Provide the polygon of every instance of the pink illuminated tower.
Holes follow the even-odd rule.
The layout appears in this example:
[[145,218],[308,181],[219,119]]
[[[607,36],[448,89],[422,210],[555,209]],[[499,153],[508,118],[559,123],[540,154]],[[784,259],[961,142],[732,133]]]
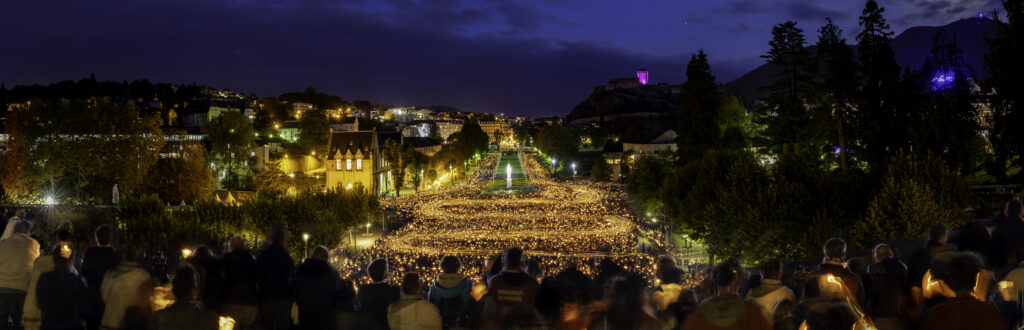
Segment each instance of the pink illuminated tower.
[[640,85],[642,85],[646,86],[648,83],[648,73],[647,69],[641,68],[636,72]]

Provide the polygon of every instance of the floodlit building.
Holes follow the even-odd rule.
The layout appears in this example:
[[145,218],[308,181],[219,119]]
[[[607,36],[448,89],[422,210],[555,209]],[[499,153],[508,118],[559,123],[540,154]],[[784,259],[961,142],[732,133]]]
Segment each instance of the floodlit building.
[[675,141],[677,134],[674,130],[670,129],[652,138],[648,137],[639,137],[623,142],[623,152],[638,156],[651,155],[656,155],[660,152],[665,150],[674,151],[678,148]]
[[386,193],[390,188],[391,179],[387,169],[387,162],[383,160],[382,153],[385,142],[389,140],[397,140],[400,144],[403,138],[399,132],[378,132],[374,130],[365,131],[331,132],[328,143],[328,152],[326,166],[326,184],[328,188],[350,188],[361,185],[370,192],[379,195]]
[[501,138],[509,136],[511,134],[511,130],[509,126],[502,121],[479,121],[478,123],[482,130],[488,135],[490,143],[498,144]]

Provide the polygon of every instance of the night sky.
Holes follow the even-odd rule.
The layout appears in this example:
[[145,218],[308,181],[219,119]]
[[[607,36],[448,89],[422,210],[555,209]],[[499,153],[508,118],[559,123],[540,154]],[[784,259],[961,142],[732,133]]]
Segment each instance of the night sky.
[[[266,96],[313,87],[349,100],[362,99],[393,105],[451,105],[465,110],[536,116],[564,115],[589,94],[591,88],[612,78],[632,76],[637,67],[649,68],[652,81],[681,83],[689,54],[704,48],[720,81],[727,82],[763,63],[758,57],[766,51],[772,25],[788,20],[797,20],[812,44],[826,16],[833,17],[851,43],[864,1],[739,0],[727,1],[669,0],[546,0],[512,1],[404,0],[326,1],[283,0],[279,1],[214,0],[92,1],[0,0],[0,80],[10,86],[86,78],[92,72],[100,80],[131,80],[145,78],[155,82],[196,83]],[[999,0],[881,0],[895,32],[917,25],[940,25],[1000,8]]]

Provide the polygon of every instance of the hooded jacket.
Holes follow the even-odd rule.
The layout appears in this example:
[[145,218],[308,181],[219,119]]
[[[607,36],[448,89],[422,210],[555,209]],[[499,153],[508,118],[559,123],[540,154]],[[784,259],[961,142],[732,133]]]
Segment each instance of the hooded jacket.
[[489,292],[495,296],[498,306],[502,308],[514,305],[524,305],[532,307],[535,305],[535,299],[537,291],[539,285],[535,279],[524,272],[509,272],[505,271],[490,279],[489,284],[490,288]]
[[759,305],[764,313],[765,319],[770,320],[774,318],[774,309],[777,303],[782,300],[787,299],[795,302],[794,292],[782,284],[780,280],[776,279],[764,279],[760,286],[752,289],[748,292],[747,299]]
[[448,274],[442,272],[429,288],[428,295],[428,300],[435,305],[439,303],[441,299],[449,299],[457,296],[462,297],[464,303],[469,303],[472,299],[470,292],[474,284],[469,279],[462,275],[457,273]]
[[722,329],[767,330],[772,328],[771,324],[765,319],[761,310],[755,303],[744,300],[736,295],[729,297],[714,297],[705,301],[698,307],[696,312],[690,315],[683,324],[682,329],[687,330]]

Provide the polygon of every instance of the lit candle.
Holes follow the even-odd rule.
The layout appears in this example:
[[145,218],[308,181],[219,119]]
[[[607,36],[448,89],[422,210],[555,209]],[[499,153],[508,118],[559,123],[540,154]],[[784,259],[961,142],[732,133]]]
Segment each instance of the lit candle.
[[182,255],[185,259],[189,258],[192,254],[193,251],[191,249],[185,248],[181,250]]

